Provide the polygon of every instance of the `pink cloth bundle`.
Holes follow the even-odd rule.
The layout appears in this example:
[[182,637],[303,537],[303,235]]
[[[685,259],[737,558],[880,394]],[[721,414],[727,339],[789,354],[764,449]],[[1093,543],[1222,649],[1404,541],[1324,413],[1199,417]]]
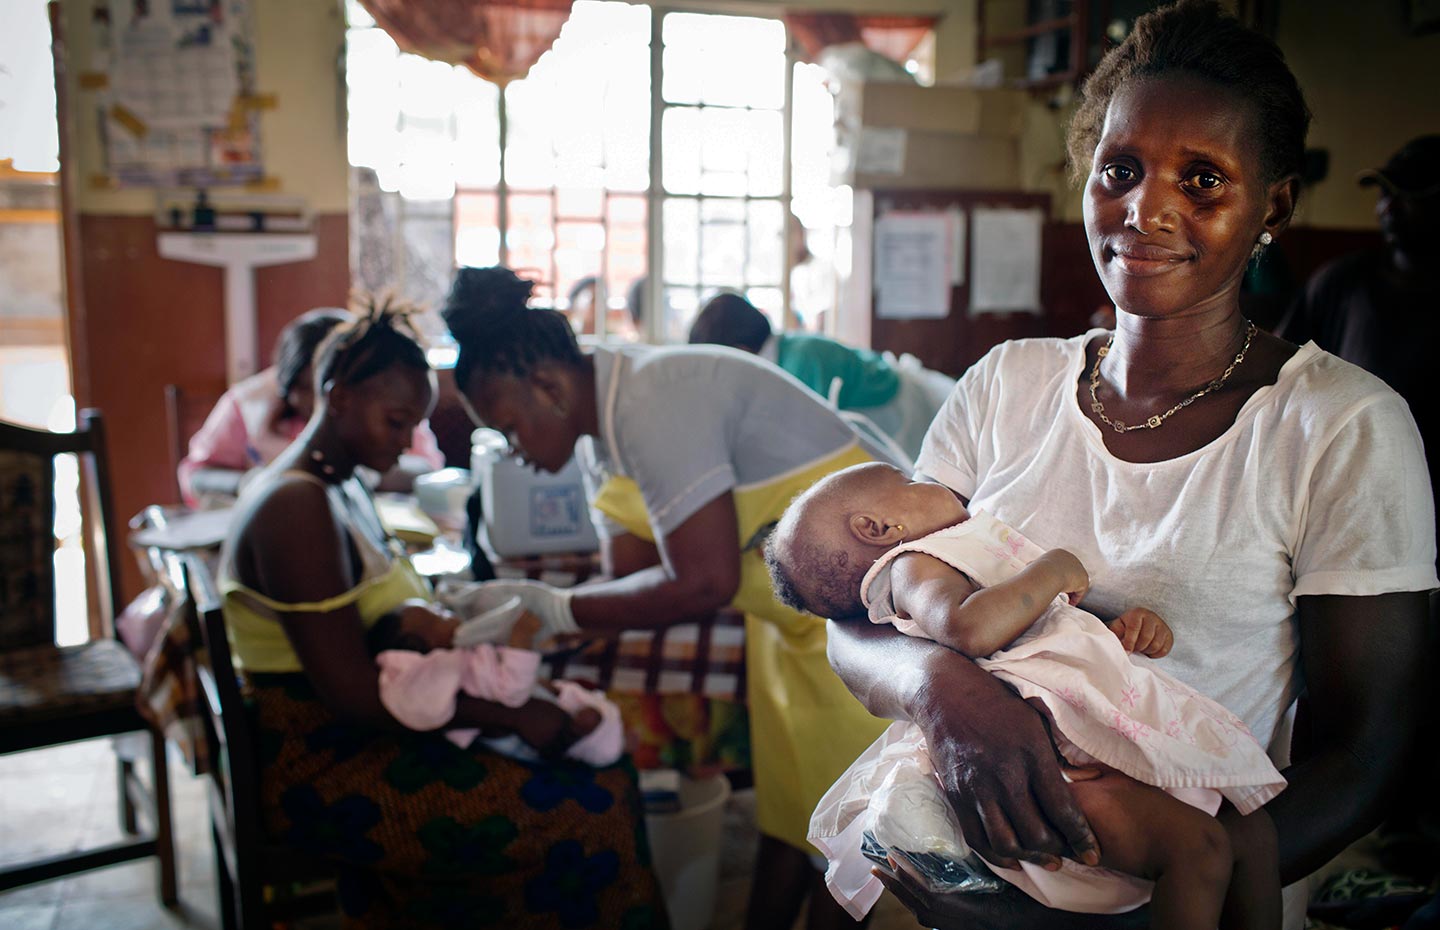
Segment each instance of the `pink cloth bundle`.
[[[383,705],[399,722],[419,732],[439,729],[453,719],[460,693],[518,708],[533,698],[552,700],[571,715],[588,706],[600,713],[600,725],[569,748],[567,756],[597,767],[613,764],[624,752],[624,734],[618,707],[601,693],[564,680],[553,683],[559,694],[553,695],[538,685],[539,652],[481,643],[473,647],[434,650],[428,653],[389,649],[378,654],[380,695]],[[449,729],[445,736],[460,747],[468,747],[480,733],[475,729]]]

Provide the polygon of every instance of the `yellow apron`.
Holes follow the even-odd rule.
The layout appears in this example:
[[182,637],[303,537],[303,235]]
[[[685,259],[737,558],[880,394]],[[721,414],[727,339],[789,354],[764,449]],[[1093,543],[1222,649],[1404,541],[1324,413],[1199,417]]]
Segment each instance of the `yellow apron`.
[[[806,839],[809,820],[817,803],[830,786],[890,722],[871,717],[832,671],[827,658],[825,620],[784,607],[774,597],[759,545],[742,549],[740,585],[731,605],[745,612],[747,700],[749,707],[758,822],[761,832],[813,853]],[[741,545],[746,545],[762,528],[777,521],[791,500],[820,478],[842,468],[872,460],[856,445],[772,480],[733,489]],[[653,532],[637,485],[630,478],[611,477],[600,488],[592,505],[635,535],[653,542]]]

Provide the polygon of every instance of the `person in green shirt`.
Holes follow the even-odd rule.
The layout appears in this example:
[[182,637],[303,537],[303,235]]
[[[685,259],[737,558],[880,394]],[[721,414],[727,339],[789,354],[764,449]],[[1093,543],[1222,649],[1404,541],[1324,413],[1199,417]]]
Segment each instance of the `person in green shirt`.
[[924,433],[955,384],[953,378],[924,368],[910,356],[895,363],[892,356],[850,346],[822,335],[805,332],[773,332],[767,316],[739,294],[725,291],[709,299],[692,325],[688,339],[691,344],[719,344],[748,351],[780,367],[840,410],[862,414],[898,444],[911,459],[918,455]]
[[774,333],[768,318],[741,295],[724,291],[709,300],[691,327],[688,340],[690,344],[717,344],[742,349],[765,358],[791,374],[821,397],[830,398],[834,380],[841,379],[838,407],[843,410],[853,410],[884,405],[893,400],[899,389],[900,379],[893,366],[880,353],[852,347],[818,334],[799,332]]

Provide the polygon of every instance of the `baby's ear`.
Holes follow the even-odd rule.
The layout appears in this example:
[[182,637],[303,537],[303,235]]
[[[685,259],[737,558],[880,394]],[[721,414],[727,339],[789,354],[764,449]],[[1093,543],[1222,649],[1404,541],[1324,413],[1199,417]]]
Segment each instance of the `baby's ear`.
[[892,524],[875,514],[867,512],[857,512],[850,515],[848,525],[851,535],[858,541],[864,544],[874,546],[892,546],[904,540],[904,527],[897,524]]

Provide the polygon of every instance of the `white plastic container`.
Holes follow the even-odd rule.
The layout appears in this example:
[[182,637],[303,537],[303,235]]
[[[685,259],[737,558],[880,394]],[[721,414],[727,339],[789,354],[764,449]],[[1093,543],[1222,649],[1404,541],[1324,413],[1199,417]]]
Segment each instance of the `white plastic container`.
[[474,483],[467,469],[452,467],[422,474],[415,478],[413,492],[417,505],[421,511],[440,524],[463,527],[465,519],[465,505]]
[[508,558],[556,553],[589,552],[598,550],[598,540],[589,515],[579,467],[573,458],[556,475],[538,471],[505,454],[507,445],[503,435],[483,428],[472,435],[471,473],[481,492],[482,517],[476,539],[491,558]]
[[681,809],[674,813],[647,814],[645,818],[652,859],[666,902],[672,930],[708,930],[714,921],[719,880],[719,861],[725,806],[730,794],[729,782],[724,775],[718,774],[702,780],[681,779],[680,788]]

